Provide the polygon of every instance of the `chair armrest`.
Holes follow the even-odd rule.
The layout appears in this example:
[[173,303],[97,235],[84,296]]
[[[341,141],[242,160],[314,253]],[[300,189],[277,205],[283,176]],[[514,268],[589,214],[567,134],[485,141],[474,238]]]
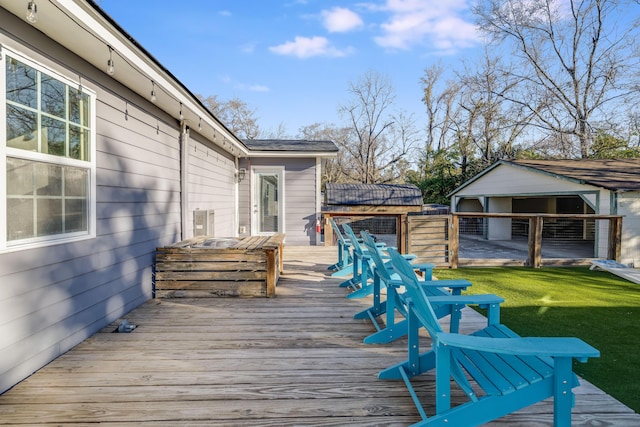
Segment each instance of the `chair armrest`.
[[504,302],[503,298],[494,294],[481,294],[479,295],[462,295],[440,296],[428,296],[429,301],[433,304],[442,304],[455,305],[459,304],[470,305],[481,305],[479,306],[494,304],[500,304]]
[[392,279],[386,282],[387,286],[391,286],[395,288],[398,288],[404,286],[404,282],[403,284],[402,280],[396,279]]
[[444,305],[442,304],[451,305],[476,305],[483,309],[487,309],[487,325],[497,325],[500,321],[500,304],[505,301],[502,297],[492,294],[483,294],[479,295],[460,295],[438,296],[427,296],[431,304]]
[[450,280],[439,280],[419,281],[420,285],[426,287],[450,288],[455,289],[460,289],[465,290],[473,284],[471,282],[465,279],[452,279]]
[[596,349],[578,338],[573,337],[565,338],[554,337],[546,338],[537,337],[515,338],[494,338],[473,336],[448,333],[438,333],[436,338],[439,345],[444,345],[457,348],[500,354],[523,356],[552,357],[572,357],[584,363],[590,357],[600,357],[600,352]]
[[410,264],[413,269],[418,269],[423,271],[426,270],[432,270],[436,267],[435,264],[429,263],[412,263]]

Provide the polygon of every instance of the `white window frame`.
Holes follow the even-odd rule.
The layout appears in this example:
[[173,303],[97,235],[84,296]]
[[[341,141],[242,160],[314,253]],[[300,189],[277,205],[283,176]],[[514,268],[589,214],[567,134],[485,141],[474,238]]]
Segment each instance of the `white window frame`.
[[[88,88],[78,80],[64,76],[58,71],[52,69],[32,59],[26,55],[4,46],[0,46],[0,140],[0,176],[4,185],[0,185],[0,199],[2,206],[0,210],[0,253],[42,247],[96,238],[96,97],[96,93]],[[7,55],[69,86],[78,88],[89,97],[90,116],[89,120],[90,126],[89,138],[90,142],[89,152],[90,160],[85,161],[59,156],[7,147],[7,120],[6,67]],[[81,168],[89,171],[87,210],[87,220],[88,230],[80,232],[38,237],[13,241],[7,241],[7,192],[6,171],[7,157],[16,158],[65,166]]]

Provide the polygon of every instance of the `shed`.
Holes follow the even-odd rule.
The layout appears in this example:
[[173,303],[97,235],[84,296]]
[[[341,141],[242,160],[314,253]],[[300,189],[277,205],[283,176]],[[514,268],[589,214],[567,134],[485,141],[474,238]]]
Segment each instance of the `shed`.
[[388,212],[392,211],[405,212],[422,212],[423,200],[420,189],[414,185],[406,184],[349,184],[327,183],[325,193],[325,203],[327,210],[340,211],[370,211]]
[[[623,263],[639,266],[640,262],[640,159],[577,159],[573,160],[500,160],[466,182],[451,193],[451,208],[453,212],[531,213],[623,215],[621,257]],[[579,230],[583,235],[590,234],[595,246],[595,257],[606,257],[607,229],[597,229],[591,230]],[[504,221],[499,229],[492,232],[494,236],[509,238],[513,232],[514,227],[505,227]]]
[[351,222],[351,226],[356,233],[362,230],[367,230],[404,251],[406,239],[406,216],[410,213],[418,213],[423,211],[423,199],[419,188],[413,185],[405,184],[350,184],[328,183],[325,189],[325,205],[323,210],[325,221],[325,245],[333,245],[333,231],[327,225],[330,217],[341,217],[342,220]]

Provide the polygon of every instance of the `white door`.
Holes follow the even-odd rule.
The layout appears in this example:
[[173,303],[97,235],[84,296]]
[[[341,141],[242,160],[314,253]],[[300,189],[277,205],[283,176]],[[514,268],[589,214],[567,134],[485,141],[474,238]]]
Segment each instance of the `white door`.
[[259,168],[257,167],[253,169],[253,206],[252,235],[268,235],[284,232],[284,171],[280,168]]

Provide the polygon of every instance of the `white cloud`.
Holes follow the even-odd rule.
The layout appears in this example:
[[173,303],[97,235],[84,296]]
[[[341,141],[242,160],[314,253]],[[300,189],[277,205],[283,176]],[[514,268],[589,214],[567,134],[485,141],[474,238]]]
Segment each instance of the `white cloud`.
[[267,86],[258,84],[255,84],[247,86],[247,88],[249,91],[258,92],[269,92],[270,90],[271,89]]
[[359,15],[349,9],[340,7],[335,7],[331,9],[322,11],[323,24],[329,32],[348,32],[361,27],[364,25],[363,21]]
[[245,91],[260,92],[269,92],[270,90],[269,86],[258,84],[249,84],[236,81],[229,75],[221,75],[219,77],[220,81],[226,85],[230,85],[237,89]]
[[459,49],[471,46],[479,42],[480,36],[474,24],[464,19],[464,15],[469,9],[468,0],[450,0],[438,2],[431,0],[387,0],[384,6],[378,8],[378,11],[389,13],[389,18],[381,24],[382,35],[375,37],[375,41],[381,46],[387,48],[407,50],[417,45],[427,45],[441,53],[453,53]]
[[331,45],[330,41],[327,38],[318,36],[310,37],[295,36],[294,41],[289,41],[280,45],[270,47],[269,50],[276,54],[292,56],[300,58],[307,58],[317,56],[340,57],[347,56],[351,51],[351,49],[345,49],[341,50]]

